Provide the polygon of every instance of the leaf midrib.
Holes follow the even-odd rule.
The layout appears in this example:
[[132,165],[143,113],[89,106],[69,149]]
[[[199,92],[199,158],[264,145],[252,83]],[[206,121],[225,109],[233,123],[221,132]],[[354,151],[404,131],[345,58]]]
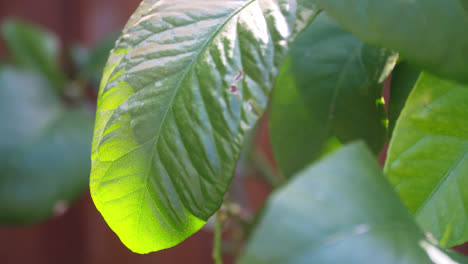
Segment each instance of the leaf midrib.
[[342,83],[344,79],[346,73],[347,73],[352,62],[362,48],[363,44],[356,46],[353,51],[347,59],[346,62],[340,72],[337,80],[333,89],[333,92],[329,107],[328,112],[326,123],[326,130],[331,132],[332,128],[332,124],[334,121],[331,117],[333,113],[336,109],[336,107],[334,111],[333,107],[338,99],[340,92],[343,87]]
[[[151,162],[154,158],[162,129],[164,125],[169,112],[172,108],[175,100],[182,85],[183,81],[185,81],[189,73],[193,68],[194,65],[198,60],[200,56],[206,49],[211,43],[218,34],[231,19],[241,12],[251,4],[258,0],[251,0],[235,11],[222,23],[220,25],[211,35],[201,47],[199,51],[194,55],[194,57],[188,66],[186,70],[175,86],[174,92],[171,96],[168,106],[165,111],[155,137],[154,136],[154,141],[153,146],[149,160],[150,164],[145,174],[143,194],[140,200],[140,207],[138,215],[137,226],[137,235],[139,232],[140,226],[141,214],[143,203],[144,198],[148,190],[147,188],[150,172],[154,162]],[[152,201],[157,208],[158,206],[150,195],[151,202]],[[179,196],[180,196],[179,192],[176,187],[175,189]],[[199,217],[193,214],[197,218]]]
[[419,214],[427,205],[432,199],[434,195],[438,192],[442,185],[446,184],[445,183],[453,174],[458,168],[462,161],[463,160],[467,157],[468,153],[468,147],[465,147],[464,151],[462,153],[464,152],[464,154],[459,156],[457,160],[455,161],[453,166],[449,168],[449,169],[445,174],[438,182],[438,183],[433,189],[430,194],[426,197],[422,203],[418,208],[415,213],[415,215],[419,215]]

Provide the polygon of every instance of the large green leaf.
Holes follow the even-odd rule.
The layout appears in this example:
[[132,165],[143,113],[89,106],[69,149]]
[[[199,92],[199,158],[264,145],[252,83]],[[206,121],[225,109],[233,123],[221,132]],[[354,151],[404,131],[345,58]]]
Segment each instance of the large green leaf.
[[391,92],[388,108],[389,130],[390,135],[392,134],[397,120],[401,112],[405,105],[406,101],[416,82],[418,78],[421,73],[420,69],[411,65],[406,62],[400,62],[395,68],[392,74],[391,88],[390,92]]
[[343,27],[360,36],[363,40],[372,44],[390,48],[398,51],[404,58],[422,68],[441,76],[468,83],[468,68],[465,64],[468,60],[468,10],[462,7],[467,5],[465,0],[345,0],[311,0],[326,10],[328,14],[339,22]]
[[138,253],[144,253],[174,246],[201,228],[209,217],[219,208],[232,177],[245,135],[253,126],[266,107],[269,93],[289,44],[317,13],[313,4],[306,0],[207,0],[203,1],[175,0],[145,0],[131,18],[110,57],[105,70],[99,96],[92,154],[93,163],[90,184],[93,201],[109,225],[129,248]]
[[384,81],[395,64],[396,56],[387,51],[367,45],[358,38],[344,31],[322,12],[314,21],[296,40],[278,78],[273,95],[269,124],[274,153],[278,164],[285,176],[292,176],[322,154],[342,143],[363,138],[375,154],[382,150],[387,138],[386,115],[382,98],[382,89]]
[[13,224],[37,222],[63,210],[64,206],[73,200],[86,189],[90,166],[88,157],[92,132],[92,113],[78,109],[65,109],[50,87],[50,84],[38,75],[9,68],[0,70],[0,117],[2,121],[0,125],[0,222]]
[[65,77],[58,64],[61,48],[59,40],[55,34],[37,26],[29,24],[20,20],[14,19],[8,19],[2,25],[2,36],[7,46],[10,55],[17,66],[44,74],[53,85],[58,89],[62,89],[65,81]]
[[446,263],[444,264],[468,263],[466,259],[453,253],[445,253],[426,238],[396,195],[371,154],[363,144],[356,143],[346,147],[315,165],[309,167],[297,175],[292,182],[272,195],[269,200],[262,219],[248,244],[240,263],[245,264],[307,264],[311,263],[330,264],[342,263],[351,264],[374,263],[385,264]]
[[415,216],[424,229],[434,234],[443,246],[453,246],[468,241],[468,192],[464,191],[468,183],[468,87],[423,73],[416,84],[397,123],[389,150],[385,171],[405,204]]

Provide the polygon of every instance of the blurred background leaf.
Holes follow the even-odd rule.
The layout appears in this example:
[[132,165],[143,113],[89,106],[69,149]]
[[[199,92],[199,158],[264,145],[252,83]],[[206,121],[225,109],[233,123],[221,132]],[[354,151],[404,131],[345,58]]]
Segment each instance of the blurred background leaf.
[[467,0],[449,0],[439,1],[435,0],[415,1],[410,1],[366,0],[314,0],[317,5],[323,9],[344,28],[360,37],[368,43],[379,46],[388,48],[396,51],[409,62],[427,71],[444,78],[456,80],[460,82],[468,83],[468,68],[465,64],[468,60],[468,35],[466,31],[468,27],[468,19]]
[[1,121],[0,154],[0,222],[12,224],[32,223],[43,220],[59,212],[73,201],[86,189],[90,167],[89,154],[91,143],[93,121],[92,112],[83,107],[66,107],[50,87],[50,83],[39,74],[7,67],[0,71],[0,117]]
[[76,73],[70,72],[73,67],[60,64],[62,54],[68,47],[63,47],[55,34],[36,25],[17,19],[9,18],[1,26],[2,38],[8,50],[11,65],[6,63],[0,69],[0,115],[2,119],[0,149],[0,222],[6,224],[28,224],[42,221],[62,212],[72,202],[87,189],[90,169],[89,153],[91,142],[94,117],[93,110],[94,98],[87,96],[89,88],[96,90],[106,59],[116,37],[112,35],[90,48],[77,44],[83,51],[70,59],[81,59],[81,65],[74,65]]
[[76,44],[71,47],[70,51],[70,55],[72,59],[74,65],[78,71],[78,76],[90,82],[94,87],[98,88],[103,72],[103,70],[109,56],[111,50],[114,46],[117,39],[119,35],[118,33],[114,33],[104,38],[94,46],[90,48],[86,48],[86,47],[80,44]]
[[66,82],[66,78],[59,64],[61,49],[60,41],[56,35],[37,25],[27,23],[18,19],[10,18],[3,23],[1,27],[2,37],[7,47],[10,56],[16,66],[21,68],[39,72],[45,76],[55,89],[62,91]]
[[354,143],[345,147],[302,171],[289,183],[274,193],[269,199],[263,217],[246,248],[245,252],[239,264],[306,264],[310,263],[331,264],[341,263],[352,264],[372,263],[387,264],[442,263],[468,263],[467,259],[457,254],[439,249],[434,242],[425,237],[382,173],[374,157],[363,143]]

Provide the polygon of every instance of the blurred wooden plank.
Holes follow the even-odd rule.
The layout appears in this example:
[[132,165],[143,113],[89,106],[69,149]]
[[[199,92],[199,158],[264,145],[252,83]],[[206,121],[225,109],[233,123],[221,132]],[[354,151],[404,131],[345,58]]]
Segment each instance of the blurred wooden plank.
[[83,229],[83,224],[81,215],[84,208],[83,199],[76,203],[62,215],[41,224],[24,227],[0,227],[0,263],[19,263],[34,263],[38,264],[61,263],[80,264],[85,263],[84,260],[85,245]]
[[142,0],[101,0],[97,1],[93,0],[75,0],[77,6],[76,10],[80,15],[80,27],[79,32],[77,32],[80,41],[89,44],[97,43],[97,41],[113,32],[120,32],[128,19]]
[[31,22],[37,23],[55,32],[61,37],[65,36],[66,30],[62,15],[63,5],[68,1],[64,0],[42,0],[38,1],[32,0],[17,0],[13,1],[9,0],[0,0],[0,24],[6,17],[19,17]]

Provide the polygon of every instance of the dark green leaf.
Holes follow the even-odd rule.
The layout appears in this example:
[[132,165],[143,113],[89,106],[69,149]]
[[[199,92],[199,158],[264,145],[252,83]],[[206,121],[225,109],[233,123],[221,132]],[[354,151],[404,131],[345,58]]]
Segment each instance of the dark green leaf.
[[105,65],[108,57],[111,50],[114,46],[118,36],[115,34],[110,35],[102,40],[94,47],[89,50],[82,46],[76,45],[72,48],[71,52],[71,56],[80,73],[80,77],[95,84],[99,85],[100,79],[102,76],[102,72]]
[[465,10],[465,12],[468,12],[468,1],[466,0],[458,0]]
[[404,202],[424,229],[432,233],[439,240],[441,245],[449,247],[463,243],[468,240],[468,193],[465,189],[468,183],[468,87],[423,73],[409,97],[398,121],[391,141],[385,170],[391,181]]
[[324,153],[343,143],[363,138],[376,155],[383,148],[387,138],[386,115],[382,98],[383,83],[395,64],[396,56],[384,50],[367,45],[356,37],[344,31],[323,13],[297,38],[277,80],[272,100],[270,118],[270,131],[274,152],[278,165],[287,177],[291,176]]
[[[83,70],[84,66],[90,59],[90,53],[91,53],[90,49],[85,46],[85,45],[79,43],[76,43],[72,44],[69,50],[68,50],[72,65],[78,71],[79,71]],[[103,67],[104,68],[105,64]]]
[[421,72],[421,70],[411,65],[406,62],[400,62],[396,67],[392,74],[391,93],[389,103],[389,112],[388,116],[389,120],[389,131],[390,135],[392,134],[397,120],[404,106],[406,101],[416,82]]
[[212,0],[199,1],[179,0],[144,0],[130,20],[112,53],[105,70],[99,97],[92,155],[93,164],[90,186],[94,202],[109,225],[126,245],[135,252],[144,253],[174,246],[201,228],[209,217],[219,208],[232,177],[245,135],[250,131],[266,107],[269,93],[290,41],[310,22],[317,12],[308,0],[228,0],[224,1]]
[[59,213],[65,205],[76,199],[78,195],[86,189],[90,166],[88,156],[92,131],[92,114],[82,110],[67,110],[62,106],[46,80],[35,74],[6,68],[0,72],[0,116],[1,122],[0,131],[0,222],[7,223],[29,223],[43,220],[55,213]]
[[359,36],[365,41],[373,44],[393,49],[399,52],[402,57],[422,68],[440,76],[468,83],[468,69],[466,65],[468,60],[468,10],[462,7],[467,5],[465,0],[345,0],[311,0],[327,11],[329,15],[335,19],[345,28]]
[[84,66],[83,69],[83,74],[87,79],[99,78],[98,82],[102,75],[102,71],[107,61],[107,59],[111,50],[114,46],[118,37],[117,33],[113,35],[109,36],[104,39],[95,47],[91,49],[90,58]]
[[377,263],[381,264],[450,263],[468,263],[466,259],[453,253],[446,253],[439,249],[423,234],[396,195],[371,154],[363,144],[352,144],[299,173],[294,180],[271,196],[261,223],[253,235],[240,262],[242,264],[307,264],[311,263],[330,264],[344,263],[350,264]]
[[65,81],[65,77],[58,64],[60,52],[60,44],[56,35],[37,26],[29,24],[19,20],[13,19],[8,19],[2,26],[2,36],[7,46],[10,55],[17,66],[44,74],[48,80],[52,83],[55,88],[62,89]]

